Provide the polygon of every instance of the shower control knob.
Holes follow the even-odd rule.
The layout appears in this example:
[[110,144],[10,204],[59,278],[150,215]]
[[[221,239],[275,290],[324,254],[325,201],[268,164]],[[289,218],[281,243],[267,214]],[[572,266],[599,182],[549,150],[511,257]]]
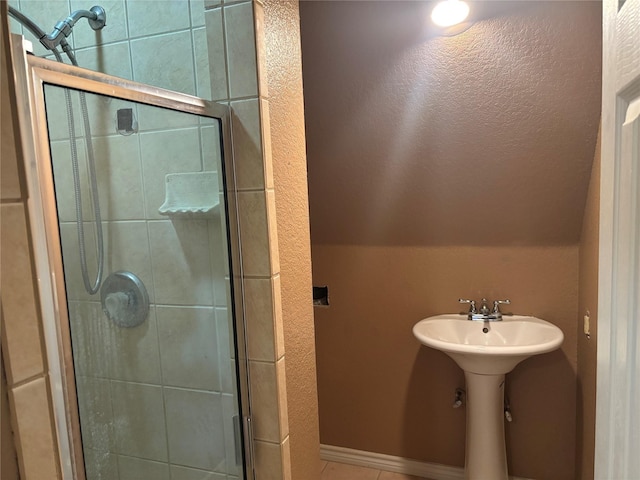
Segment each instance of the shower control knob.
[[122,292],[115,292],[107,295],[105,299],[105,303],[104,307],[105,313],[109,318],[117,319],[121,322],[124,317],[131,302],[131,297],[128,293]]
[[145,287],[141,280],[133,273],[125,271],[119,271],[113,273],[106,278],[102,285],[101,292],[101,298],[103,310],[106,316],[119,327],[132,328],[142,324],[147,318],[149,311],[149,298]]

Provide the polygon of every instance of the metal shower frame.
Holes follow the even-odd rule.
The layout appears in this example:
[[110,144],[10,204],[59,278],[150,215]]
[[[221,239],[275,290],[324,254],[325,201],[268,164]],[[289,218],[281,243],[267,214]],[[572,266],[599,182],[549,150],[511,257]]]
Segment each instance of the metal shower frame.
[[236,345],[236,371],[243,429],[242,438],[243,461],[246,480],[254,480],[254,458],[249,397],[248,364],[246,352],[246,329],[243,305],[244,297],[235,173],[231,144],[230,107],[193,96],[127,80],[30,55],[31,43],[19,35],[13,34],[11,39],[21,140],[23,151],[28,194],[29,221],[32,232],[42,321],[49,371],[49,384],[51,392],[63,480],[86,480],[84,466],[67,304],[50,151],[47,130],[44,96],[44,84],[54,85],[216,119],[220,120],[221,130],[226,209],[228,249],[231,277],[232,304]]

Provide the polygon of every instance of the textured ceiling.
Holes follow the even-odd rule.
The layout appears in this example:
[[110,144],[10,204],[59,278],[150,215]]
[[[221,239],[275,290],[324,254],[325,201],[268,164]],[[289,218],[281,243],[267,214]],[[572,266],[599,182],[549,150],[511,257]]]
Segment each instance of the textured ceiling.
[[430,2],[310,1],[300,3],[312,243],[334,244],[395,245],[560,245],[578,243],[600,115],[601,49],[601,4],[597,1],[472,2],[478,21],[458,36],[437,36],[427,28]]

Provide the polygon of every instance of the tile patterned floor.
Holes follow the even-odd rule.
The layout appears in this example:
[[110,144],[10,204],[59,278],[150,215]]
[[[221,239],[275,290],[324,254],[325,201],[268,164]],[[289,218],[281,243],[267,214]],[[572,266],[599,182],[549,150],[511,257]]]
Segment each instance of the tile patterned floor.
[[388,472],[370,468],[331,462],[322,461],[321,464],[322,471],[321,480],[428,480],[421,477],[397,473]]

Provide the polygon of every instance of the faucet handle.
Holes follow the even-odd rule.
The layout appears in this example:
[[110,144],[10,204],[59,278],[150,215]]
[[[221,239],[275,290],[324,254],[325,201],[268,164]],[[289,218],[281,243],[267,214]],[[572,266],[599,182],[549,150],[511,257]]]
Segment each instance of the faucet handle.
[[467,303],[470,305],[469,309],[469,313],[475,314],[476,313],[477,313],[475,301],[473,300],[464,299],[460,298],[459,301],[459,303],[463,304]]
[[496,300],[493,302],[494,306],[493,309],[493,313],[500,313],[500,308],[498,307],[502,304],[506,304],[507,305],[511,304],[511,301],[508,299],[504,299],[506,300]]

